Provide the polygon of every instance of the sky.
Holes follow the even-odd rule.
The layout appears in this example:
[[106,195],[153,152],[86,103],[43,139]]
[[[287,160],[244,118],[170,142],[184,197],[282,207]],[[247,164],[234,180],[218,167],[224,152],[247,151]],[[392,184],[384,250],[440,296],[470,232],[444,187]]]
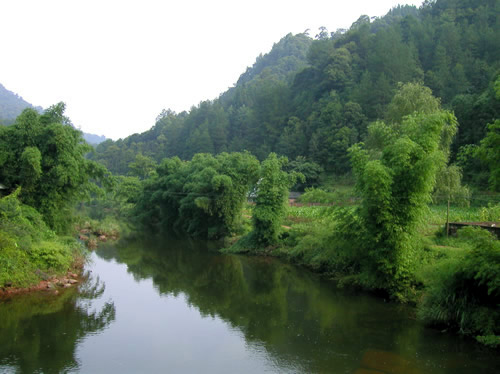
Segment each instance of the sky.
[[117,139],[145,131],[152,127],[158,114],[164,109],[170,109],[178,113],[197,105],[202,101],[215,99],[235,83],[248,66],[252,66],[257,56],[269,52],[273,45],[290,32],[294,34],[301,33],[308,29],[311,37],[316,36],[319,27],[324,26],[331,32],[339,28],[347,28],[362,15],[381,16],[398,4],[421,5],[422,1],[400,0],[307,0],[255,0],[251,1],[225,0],[134,0],[0,0],[0,83],[32,104],[46,108],[61,101],[67,104],[66,114],[82,131]]

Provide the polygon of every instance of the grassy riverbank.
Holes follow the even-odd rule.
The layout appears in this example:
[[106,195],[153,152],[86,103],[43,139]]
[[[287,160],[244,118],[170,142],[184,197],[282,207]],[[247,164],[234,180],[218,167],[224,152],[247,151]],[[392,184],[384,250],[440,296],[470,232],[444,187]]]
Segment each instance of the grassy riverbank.
[[6,291],[21,288],[33,287],[42,281],[63,276],[69,272],[76,272],[81,266],[85,256],[86,250],[77,240],[72,237],[58,235],[48,228],[40,214],[33,208],[20,203],[17,197],[17,192],[0,199],[0,289]]
[[[417,305],[419,317],[430,325],[472,336],[482,343],[495,347],[500,345],[500,313],[497,306],[500,301],[500,242],[485,230],[468,228],[460,230],[458,237],[446,237],[444,230],[446,219],[446,207],[431,205],[419,227],[419,234],[409,276],[410,282],[398,300]],[[368,275],[363,273],[357,263],[358,254],[340,250],[335,233],[339,226],[338,216],[354,211],[354,207],[340,208],[329,206],[294,206],[288,208],[288,212],[283,224],[279,244],[263,248],[246,248],[241,245],[233,245],[224,251],[281,257],[296,264],[305,266],[338,281],[339,286],[357,287],[383,293],[375,287],[367,287]],[[500,221],[500,205],[491,205],[487,207],[474,207],[468,208],[452,207],[449,218],[453,221]],[[252,206],[248,205],[242,217],[249,222],[252,214]]]

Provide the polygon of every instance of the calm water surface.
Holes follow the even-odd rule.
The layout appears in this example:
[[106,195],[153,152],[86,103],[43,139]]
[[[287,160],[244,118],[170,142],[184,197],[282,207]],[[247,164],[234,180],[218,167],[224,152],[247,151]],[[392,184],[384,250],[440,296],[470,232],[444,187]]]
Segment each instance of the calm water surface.
[[151,243],[137,242],[103,248],[93,254],[88,269],[88,280],[76,290],[67,290],[56,296],[44,294],[30,295],[0,302],[0,372],[51,373],[68,372],[97,373],[354,373],[358,374],[455,373],[500,373],[500,358],[496,353],[480,346],[470,340],[425,328],[412,317],[412,310],[365,295],[348,293],[306,271],[272,259],[222,255],[209,251],[206,244],[162,239]]

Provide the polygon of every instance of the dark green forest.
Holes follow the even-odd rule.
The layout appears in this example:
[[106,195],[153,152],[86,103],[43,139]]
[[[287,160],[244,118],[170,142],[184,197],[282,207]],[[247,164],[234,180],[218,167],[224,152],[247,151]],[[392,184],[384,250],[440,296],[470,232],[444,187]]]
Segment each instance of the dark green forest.
[[434,96],[440,98],[442,107],[454,112],[460,125],[452,146],[451,160],[463,168],[465,181],[486,189],[488,182],[488,165],[475,155],[475,150],[487,133],[487,126],[500,116],[500,102],[495,99],[494,82],[500,70],[499,23],[500,6],[497,1],[438,0],[424,2],[421,7],[399,6],[392,9],[383,17],[374,19],[362,15],[348,30],[329,31],[322,28],[314,38],[306,34],[288,35],[275,44],[269,53],[259,56],[253,66],[243,73],[236,84],[216,99],[202,102],[188,112],[176,113],[166,109],[160,113],[154,126],[148,131],[115,141],[109,140],[99,145],[93,158],[103,163],[114,173],[129,174],[129,165],[140,155],[159,163],[163,158],[176,156],[186,160],[198,153],[240,152],[246,149],[262,161],[271,151],[293,160],[300,156],[319,165],[330,174],[341,175],[352,171],[346,149],[366,138],[368,124],[378,119],[387,120],[389,102],[402,83],[418,82],[430,88]]

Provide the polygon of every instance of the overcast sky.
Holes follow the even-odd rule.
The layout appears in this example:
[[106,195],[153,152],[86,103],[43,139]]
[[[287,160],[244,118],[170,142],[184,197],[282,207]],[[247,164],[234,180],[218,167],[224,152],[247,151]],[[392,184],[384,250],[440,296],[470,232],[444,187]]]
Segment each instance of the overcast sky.
[[60,101],[67,103],[67,114],[76,126],[84,131],[116,139],[151,128],[157,115],[165,108],[180,112],[204,100],[217,98],[220,94],[235,84],[240,74],[253,64],[258,55],[267,53],[273,45],[289,32],[295,34],[310,29],[310,35],[314,38],[319,27],[324,25],[330,31],[349,27],[360,15],[381,16],[398,3],[420,5],[422,1],[400,0],[328,0],[255,0],[251,1],[225,0],[144,0],[136,1],[118,0],[0,0],[0,83],[32,104],[47,107]]

